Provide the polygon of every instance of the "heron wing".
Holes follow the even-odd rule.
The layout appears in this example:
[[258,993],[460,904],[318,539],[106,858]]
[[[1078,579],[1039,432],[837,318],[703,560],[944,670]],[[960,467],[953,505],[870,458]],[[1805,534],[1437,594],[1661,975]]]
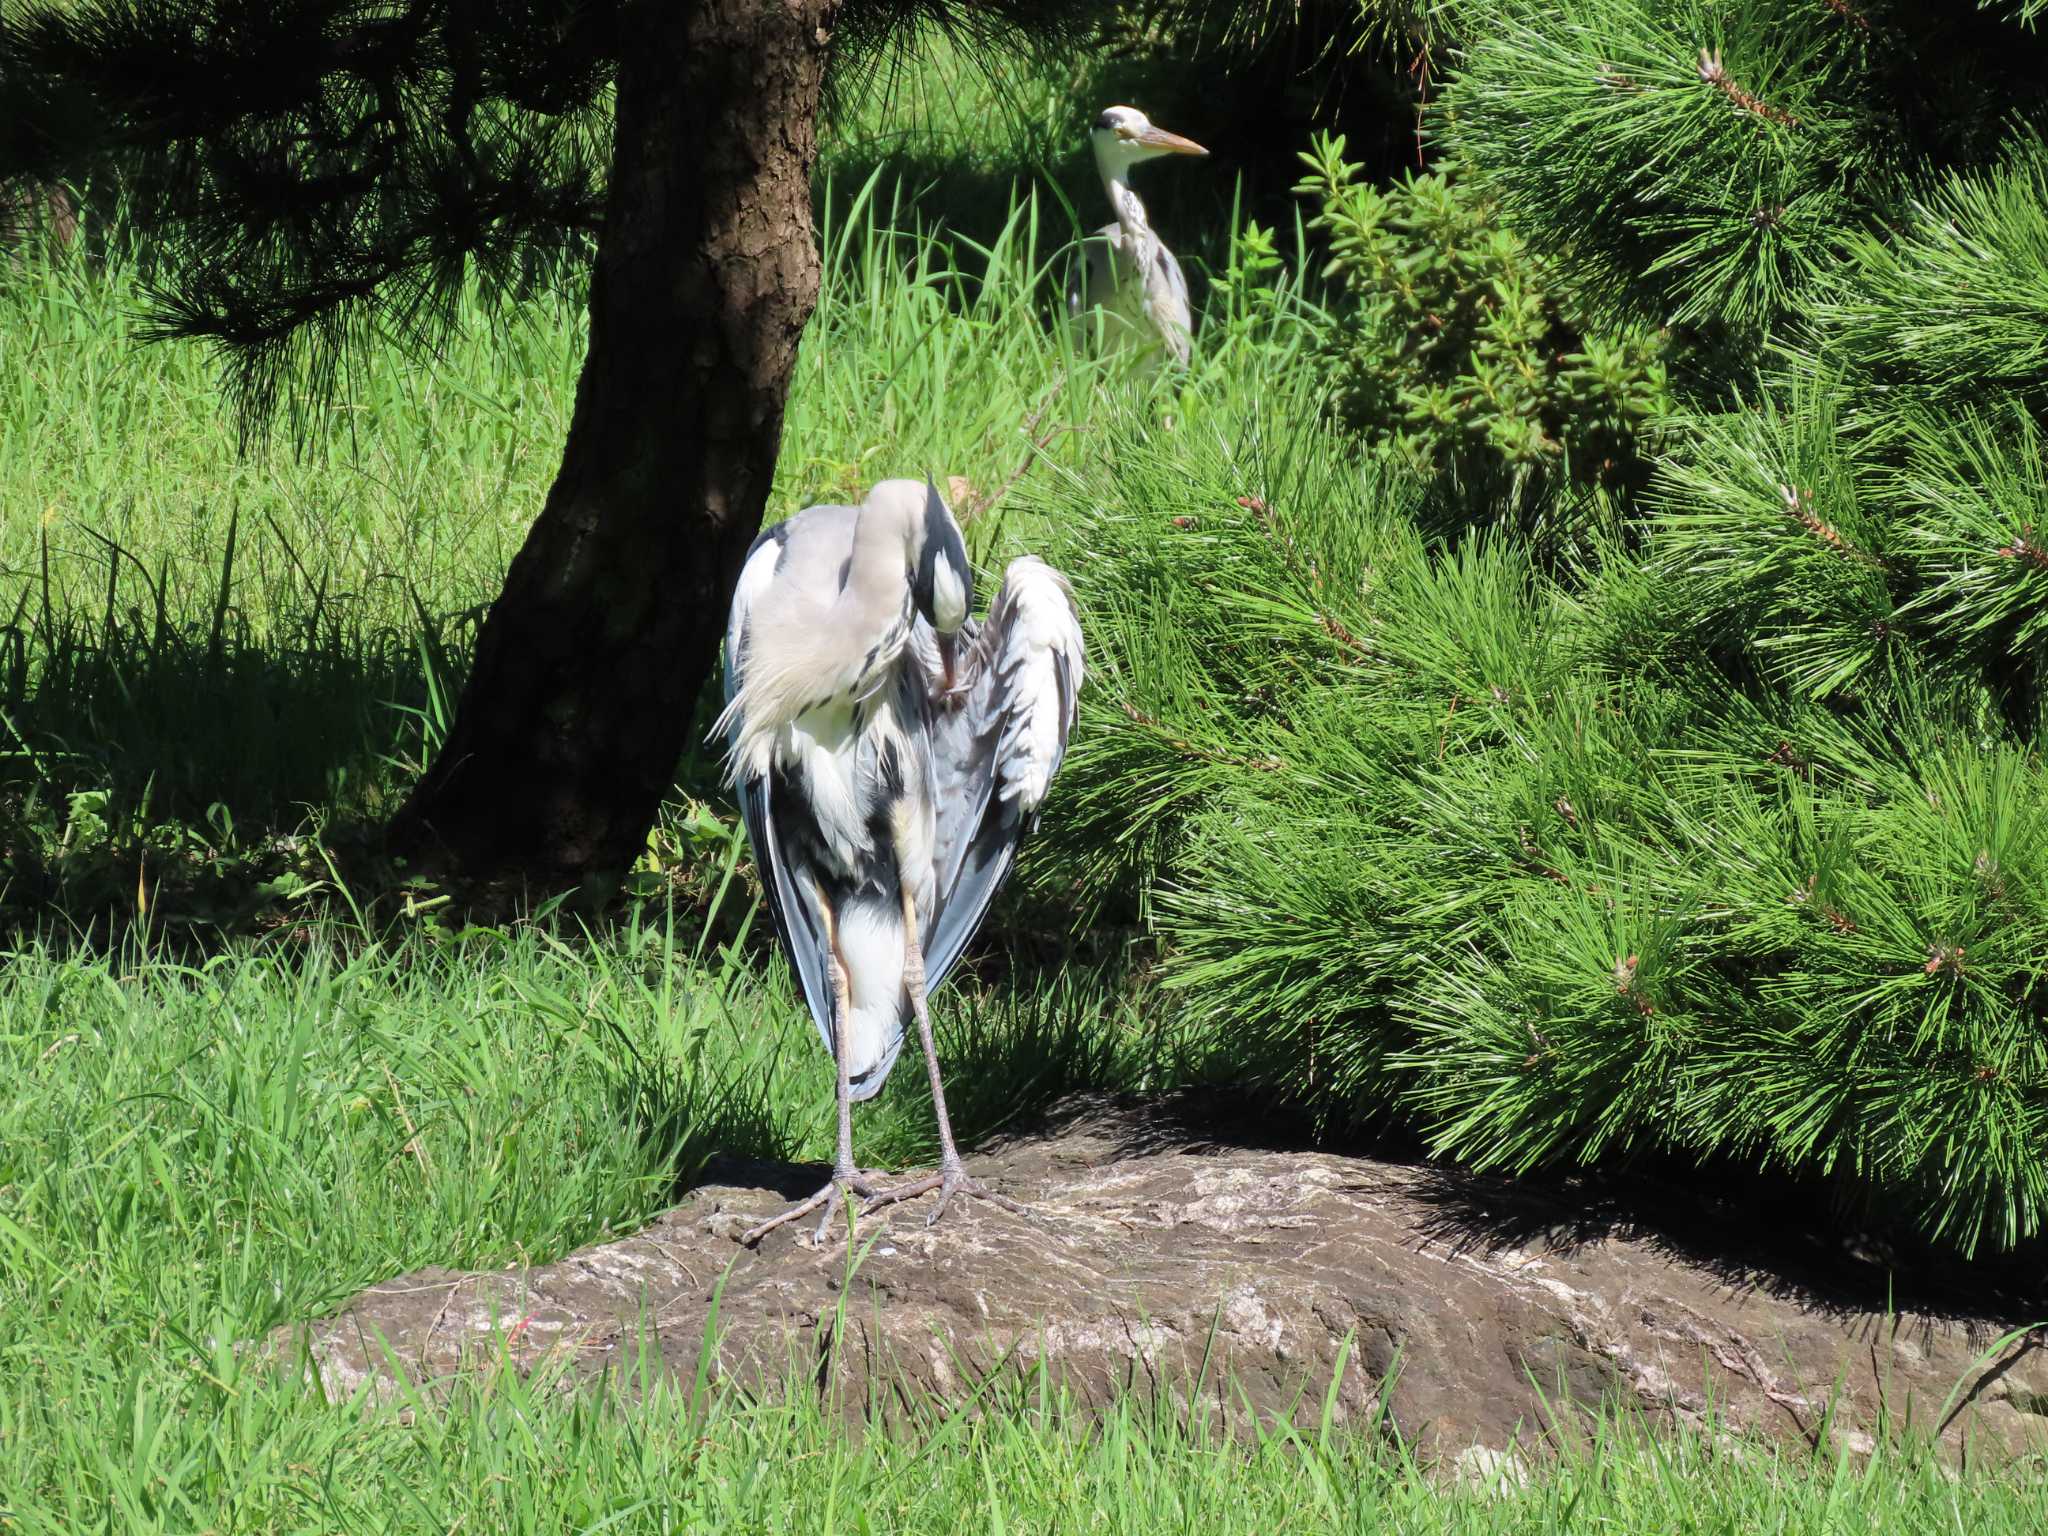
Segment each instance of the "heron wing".
[[1162,241],[1155,241],[1153,247],[1153,267],[1146,284],[1146,304],[1155,327],[1177,362],[1186,365],[1191,353],[1192,310],[1187,280],[1178,260]]
[[1114,345],[1137,344],[1150,350],[1162,344],[1178,363],[1185,365],[1191,356],[1192,309],[1189,287],[1181,263],[1154,232],[1134,242],[1120,224],[1112,223],[1085,239],[1069,280],[1067,297],[1069,313],[1077,318],[1098,305],[1116,318],[1106,327],[1105,340]]
[[931,712],[932,759],[936,805],[936,899],[924,944],[928,986],[937,988],[984,920],[989,907],[1010,872],[1017,846],[1036,823],[1039,808],[1067,747],[1083,672],[1081,633],[1066,578],[1033,556],[1011,561],[986,622],[962,637],[966,693],[958,708],[935,703]]
[[[807,1003],[827,1049],[831,1052],[831,991],[823,923],[809,878],[801,878],[778,835],[771,774],[740,776],[736,784],[743,822],[751,843],[774,930],[797,973]],[[753,608],[770,591],[787,562],[790,542],[804,535],[798,518],[765,529],[748,551],[734,595],[724,647],[724,698],[728,707],[744,681],[747,625]],[[737,743],[745,721],[735,714],[728,727],[728,744]]]

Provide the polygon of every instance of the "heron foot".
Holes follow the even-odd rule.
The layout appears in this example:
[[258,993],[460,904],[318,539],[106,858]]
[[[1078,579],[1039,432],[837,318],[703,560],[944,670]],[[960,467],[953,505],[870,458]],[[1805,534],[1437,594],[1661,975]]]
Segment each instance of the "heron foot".
[[966,1173],[963,1166],[956,1164],[949,1167],[943,1165],[939,1171],[869,1195],[862,1210],[864,1214],[938,1190],[941,1197],[926,1218],[926,1227],[936,1224],[944,1214],[955,1194],[986,1200],[1014,1214],[1029,1215],[1029,1209],[1016,1201],[994,1191]]
[[[869,1201],[881,1192],[870,1176],[857,1172],[837,1173],[816,1193],[749,1229],[740,1238],[741,1246],[754,1247],[767,1233],[823,1207],[810,1239],[813,1246],[823,1246],[827,1240],[833,1219],[843,1204],[854,1194]],[[862,1208],[855,1208],[856,1217]]]

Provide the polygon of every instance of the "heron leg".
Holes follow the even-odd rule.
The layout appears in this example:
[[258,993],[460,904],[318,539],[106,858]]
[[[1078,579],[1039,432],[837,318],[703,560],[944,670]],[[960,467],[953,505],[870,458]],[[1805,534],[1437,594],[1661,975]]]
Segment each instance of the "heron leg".
[[832,1176],[820,1191],[748,1230],[741,1238],[742,1246],[754,1246],[769,1232],[822,1207],[812,1238],[813,1245],[823,1246],[841,1203],[854,1193],[867,1198],[877,1193],[876,1186],[859,1171],[852,1157],[850,1082],[844,1047],[846,1021],[850,1008],[850,983],[839,950],[836,923],[829,902],[820,901],[827,935],[833,1000],[833,1033],[836,1080],[837,1143]]
[[904,981],[918,1029],[929,1077],[941,1153],[938,1172],[869,1195],[865,1209],[871,1211],[937,1190],[941,1198],[926,1219],[927,1227],[939,1221],[956,1193],[987,1200],[1017,1214],[1029,1214],[1021,1204],[992,1190],[967,1174],[953,1137],[927,1005],[924,962],[913,897],[906,881],[902,899],[906,948]]

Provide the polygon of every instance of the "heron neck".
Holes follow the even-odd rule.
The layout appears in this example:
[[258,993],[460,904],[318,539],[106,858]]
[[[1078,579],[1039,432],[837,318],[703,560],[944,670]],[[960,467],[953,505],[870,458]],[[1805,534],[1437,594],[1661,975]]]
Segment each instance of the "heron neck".
[[842,596],[878,622],[892,612],[909,578],[908,541],[900,518],[868,506],[856,523]]
[[1104,164],[1099,167],[1106,192],[1118,222],[1130,236],[1147,238],[1151,233],[1148,218],[1142,202],[1129,183],[1129,166],[1112,166]]

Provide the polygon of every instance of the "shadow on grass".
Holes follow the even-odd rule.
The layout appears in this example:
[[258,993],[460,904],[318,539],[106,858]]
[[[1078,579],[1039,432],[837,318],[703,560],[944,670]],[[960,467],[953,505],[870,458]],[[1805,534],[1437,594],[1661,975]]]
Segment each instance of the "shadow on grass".
[[[679,1198],[732,1167],[778,1171],[778,1183],[803,1184],[791,1162],[800,1132],[778,1111],[770,1088],[771,1074],[726,1073],[710,1079],[694,1064],[647,1058],[621,1036],[622,1065],[611,1085],[611,1101],[622,1125],[630,1127],[657,1165],[671,1170],[669,1198]],[[798,1195],[818,1187],[814,1177]]]
[[[1140,1091],[1174,1072],[1166,1045],[1148,1019],[1126,971],[1079,964],[1012,969],[998,984],[955,998],[948,989],[935,1000],[937,1046],[951,1123],[962,1151],[969,1154],[1000,1136],[1040,1134],[1060,1105],[1081,1094]],[[674,1112],[640,1117],[644,1123],[681,1125],[719,1155],[679,1162],[678,1196],[707,1182],[767,1188],[798,1198],[817,1189],[830,1165],[822,1157],[796,1160],[800,1137],[774,1110],[773,1066],[719,1090],[707,1105],[702,1088],[678,1076]],[[856,1149],[863,1165],[905,1169],[935,1166],[938,1145],[927,1073],[914,1029],[881,1096],[854,1109]],[[796,1103],[812,1124],[829,1126],[832,1092],[827,1057],[814,1039],[803,1042],[809,1089]],[[802,1150],[823,1153],[815,1141]]]
[[0,635],[0,864],[6,868],[0,927],[109,945],[154,913],[177,924],[232,925],[328,870],[298,868],[308,831],[331,832],[339,844],[383,814],[430,727],[437,646],[411,634],[315,616],[298,635],[259,644],[227,624],[185,628],[133,612],[86,622],[61,617],[29,628],[18,623]]
[[414,635],[329,623],[293,641],[267,645],[171,628],[92,627],[60,623],[55,633],[39,636],[33,661],[16,633],[6,649],[0,696],[9,716],[8,780],[17,787],[29,781],[53,797],[97,789],[120,811],[205,825],[216,807],[235,807],[251,831],[302,822],[308,807],[367,808],[375,804],[392,755],[418,749],[418,728],[406,729],[429,705],[432,682],[423,644]]
[[[1014,967],[996,987],[978,995],[954,999],[938,1043],[950,1117],[962,1147],[973,1147],[1031,1125],[1057,1103],[1078,1091],[1120,1089],[1163,1072],[1136,999],[1127,991],[1121,974],[1083,966]],[[912,1151],[922,1162],[937,1154],[936,1139],[928,1140],[932,1101],[924,1072],[913,1070],[891,1104],[919,1135]]]
[[[399,625],[362,622],[342,604],[320,606],[268,636],[252,637],[223,603],[210,624],[179,621],[109,601],[103,613],[29,616],[30,592],[0,634],[0,939],[37,935],[52,943],[111,948],[137,930],[176,949],[205,949],[231,934],[287,928],[327,913],[376,928],[404,901],[403,874],[382,857],[383,826],[444,737],[467,667],[476,611]],[[703,742],[716,702],[701,706],[690,753],[678,767],[678,790],[717,799],[718,765]]]

